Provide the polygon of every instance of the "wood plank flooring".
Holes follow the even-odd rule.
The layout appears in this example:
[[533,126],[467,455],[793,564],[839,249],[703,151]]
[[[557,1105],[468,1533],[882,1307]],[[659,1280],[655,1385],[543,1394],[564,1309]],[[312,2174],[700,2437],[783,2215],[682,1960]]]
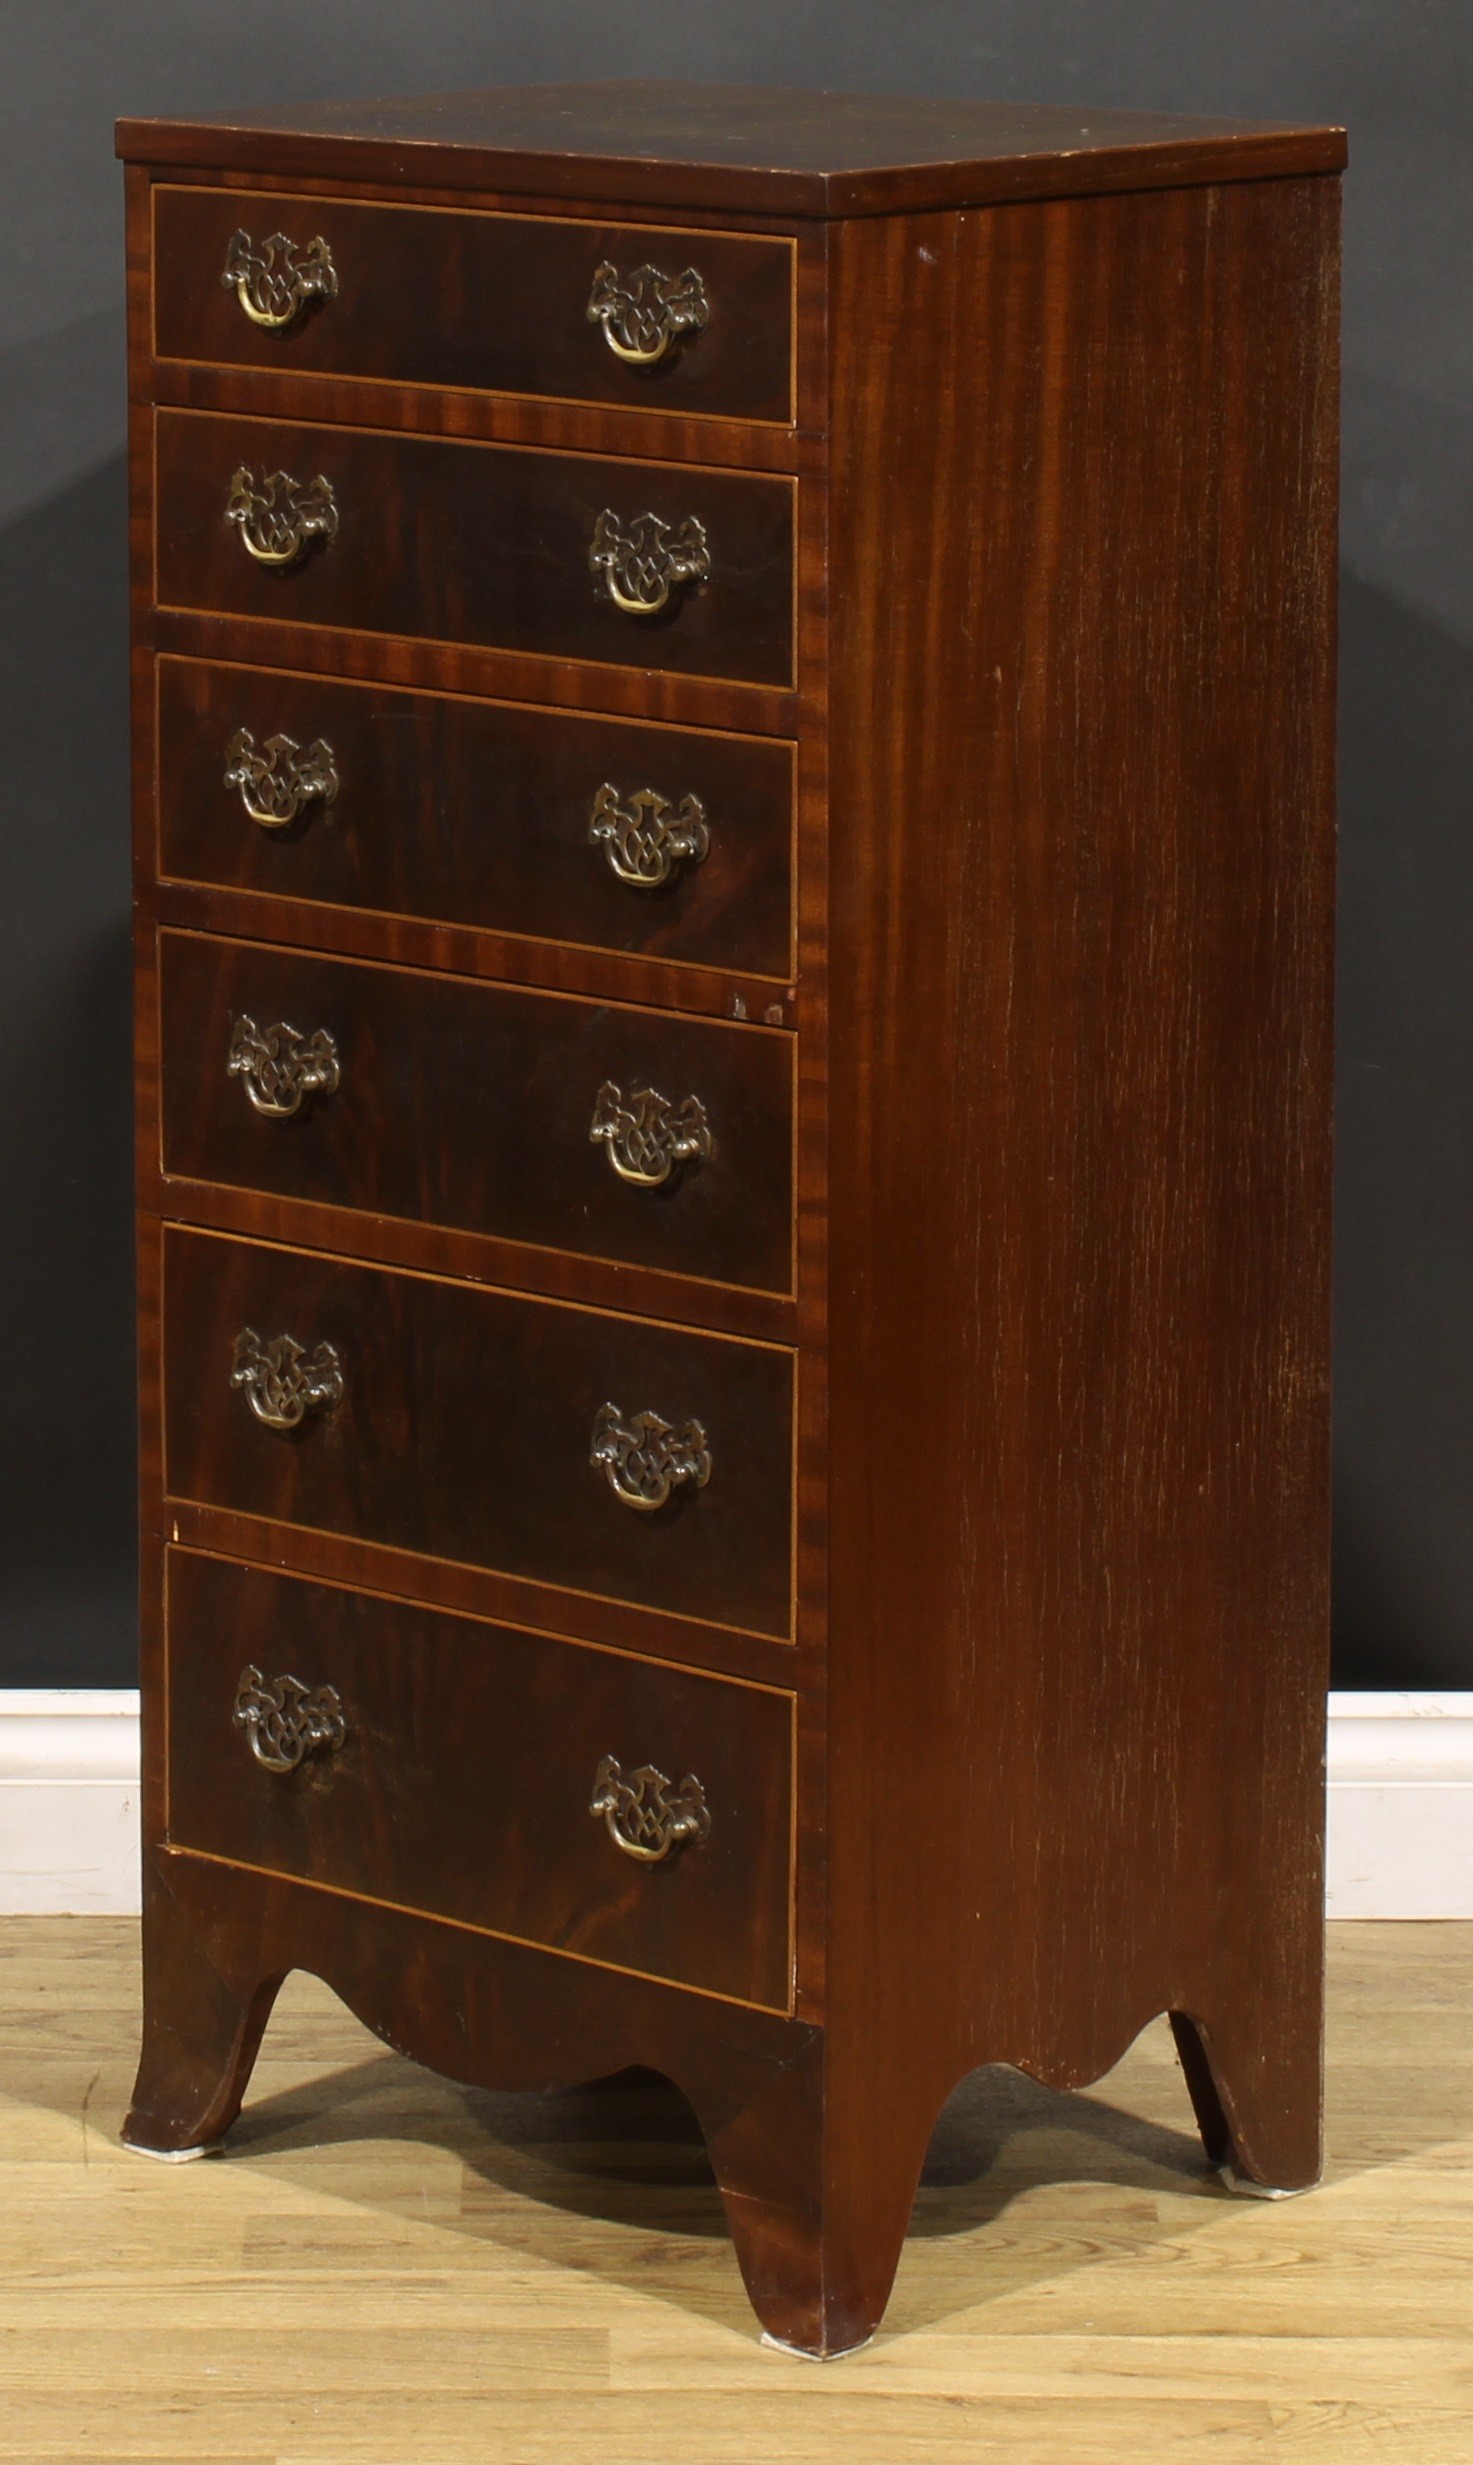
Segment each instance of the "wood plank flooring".
[[1094,2093],[1060,2098],[1006,2072],[976,2075],[942,2119],[885,2328],[865,2354],[820,2368],[759,2347],[695,2130],[675,2096],[650,2082],[552,2099],[487,2098],[459,2091],[384,2050],[313,1980],[294,1978],[281,1999],[229,2157],[170,2169],[118,2148],[135,2047],[135,1927],[124,1920],[2,1919],[0,1939],[0,2459],[38,2465],[639,2465],[1207,2465],[1471,2465],[1473,2435],[1473,1924],[1343,1924],[1333,1929],[1328,2179],[1316,2194],[1276,2205],[1232,2198],[1205,2171],[1163,2022]]

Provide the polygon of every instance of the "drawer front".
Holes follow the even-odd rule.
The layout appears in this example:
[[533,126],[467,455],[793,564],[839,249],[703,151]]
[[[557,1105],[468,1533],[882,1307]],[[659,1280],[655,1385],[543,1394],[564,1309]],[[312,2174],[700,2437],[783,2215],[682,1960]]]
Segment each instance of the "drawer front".
[[158,661],[160,864],[164,876],[788,978],[791,970],[793,752],[787,743],[656,727],[168,657]]
[[714,1022],[168,930],[159,935],[162,1068],[162,1161],[166,1173],[618,1260],[730,1284],[787,1292],[792,1286],[792,1037],[784,1031]]
[[262,620],[404,636],[782,687],[792,684],[794,482],[785,478],[164,409],[156,414],[156,588],[161,604]]
[[782,1349],[169,1226],[165,1232],[164,1339],[166,1489],[175,1497],[781,1638],[792,1633],[792,1355]]
[[154,193],[155,350],[166,358],[448,387],[568,398],[603,404],[786,423],[791,418],[793,244],[790,240],[469,211],[430,210],[263,193],[160,187]]
[[[789,2000],[793,1698],[777,1692],[173,1550],[168,1558],[169,1837],[174,1844],[477,1926],[583,1957],[781,2010]],[[615,1803],[595,1815],[592,1801],[611,1791]]]

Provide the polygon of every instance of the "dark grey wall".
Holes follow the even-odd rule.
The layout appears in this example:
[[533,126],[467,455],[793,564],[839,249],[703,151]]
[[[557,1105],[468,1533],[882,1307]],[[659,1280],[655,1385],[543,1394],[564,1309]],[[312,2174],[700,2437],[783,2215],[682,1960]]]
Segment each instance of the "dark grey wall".
[[765,0],[253,0],[0,0],[0,884],[0,1292],[0,1683],[124,1683],[132,1677],[130,1269],[127,1188],[126,859],[121,193],[109,133],[113,117],[559,77],[655,74],[1345,120],[1353,149],[1347,203],[1338,1622],[1341,1683],[1473,1686],[1473,1145],[1469,1137],[1473,875],[1473,31],[1464,0]]

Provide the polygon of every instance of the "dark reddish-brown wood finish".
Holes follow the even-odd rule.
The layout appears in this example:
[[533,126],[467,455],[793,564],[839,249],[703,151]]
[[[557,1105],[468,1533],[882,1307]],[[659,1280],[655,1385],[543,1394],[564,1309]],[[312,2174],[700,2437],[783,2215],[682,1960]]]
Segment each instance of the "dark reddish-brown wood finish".
[[1343,129],[1130,111],[658,81],[607,81],[467,91],[205,117],[192,121],[125,120],[119,124],[119,151],[142,162],[247,170],[259,176],[305,176],[477,190],[492,196],[700,208],[730,214],[846,216],[985,204],[1062,194],[1136,191],[1343,169],[1346,153]]
[[[686,674],[652,667],[629,669],[531,651],[354,631],[349,625],[298,623],[285,606],[265,622],[208,609],[151,608],[150,637],[158,649],[211,660],[323,673],[410,689],[512,701],[666,725],[802,739],[813,718],[813,703],[795,690]],[[811,484],[804,494],[810,521],[815,520],[819,503]]]
[[[838,2152],[853,2150],[887,2074],[892,2111],[931,2114],[962,2072],[1001,2059],[1065,2086],[1097,2076],[1160,2009],[1181,2013],[1201,2040],[1241,2174],[1282,2189],[1318,2175],[1327,1562],[1336,184],[1321,180],[1048,205],[955,223],[871,222],[836,235],[835,326],[868,335],[865,367],[836,373],[832,443],[833,685],[855,724],[836,731],[834,801],[848,836],[833,876],[833,1042],[831,1266],[830,2119]],[[901,527],[867,482],[878,455],[913,473]],[[899,783],[922,828],[895,831]]]
[[[792,1290],[793,1037],[785,1031],[673,1018],[664,1013],[470,982],[448,975],[350,963],[218,937],[166,932],[160,938],[162,1169],[168,1175],[601,1256],[712,1281]],[[667,1181],[649,1188],[620,1177],[591,1131],[607,1083],[625,1096],[653,1086],[676,1106],[693,1095],[705,1111],[710,1153],[674,1162]],[[240,1021],[332,1037],[338,1081],[332,1093],[308,1093],[289,1117],[264,1115],[226,1067]]]
[[[390,690],[325,677],[167,657],[158,660],[159,869],[164,877],[287,900],[413,917],[788,979],[792,970],[793,761],[789,744],[727,734],[653,728],[554,710]],[[679,863],[663,886],[635,888],[620,880],[590,832],[595,799],[606,784],[626,799],[645,793],[664,798],[673,818],[687,797],[697,800],[710,838],[704,860]],[[273,735],[330,746],[340,784],[332,804],[312,803],[288,829],[252,827],[226,777],[228,748],[244,727],[262,748]]]
[[[792,1697],[677,1670],[666,1665],[171,1550],[166,1565],[166,1633],[173,1746],[168,1773],[168,1836],[176,1846],[342,1891],[780,2011],[789,2008],[790,1965]],[[611,1753],[627,1774],[651,1763],[675,1783],[694,1773],[710,1816],[708,1837],[653,1864],[631,1861],[589,1809],[599,1765]],[[337,1691],[345,1733],[340,1746],[309,1752],[291,1772],[264,1769],[231,1714],[244,1670]]]
[[[353,1264],[325,1255],[176,1230],[165,1236],[163,1312],[166,1494],[270,1520],[354,1537],[783,1637],[791,1624],[792,1357],[782,1350]],[[678,1430],[693,1419],[705,1429],[714,1466],[704,1488],[678,1490],[657,1513],[626,1507],[590,1458],[595,1420],[608,1401],[626,1418],[653,1411]],[[262,1426],[230,1379],[236,1336],[250,1328],[266,1343],[287,1332],[311,1355],[326,1342],[341,1361],[343,1400],[285,1432]]]
[[[166,607],[218,610],[252,621],[353,629],[780,686],[791,682],[793,654],[793,488],[782,478],[405,436],[182,411],[157,413],[156,592]],[[710,579],[676,588],[658,614],[630,616],[615,606],[589,555],[602,511],[611,510],[625,528],[649,512],[678,532],[688,516],[702,523],[709,545]],[[253,560],[225,515],[235,471],[250,469],[258,486],[280,470],[305,487],[322,475],[330,485],[340,516],[336,538],[311,544],[290,567],[269,568]]]
[[[959,2075],[996,2060],[1065,2086],[1099,2075],[1152,2013],[1169,2010],[1209,2159],[1263,2188],[1301,2188],[1319,2166],[1336,212],[1342,134],[854,99],[599,89],[347,108],[312,127],[129,124],[142,1194],[147,2021],[130,2139],[178,2150],[229,2127],[280,1977],[310,1966],[394,2043],[468,2081],[545,2087],[636,2062],[679,2080],[703,2122],[753,2303],[773,2335],[816,2354],[861,2343],[883,2314],[931,2124]],[[165,1791],[164,1544],[375,1596],[302,1623],[301,1638],[461,1613],[443,1667],[604,1647],[644,1664],[652,1708],[714,1678],[756,1680],[795,1705],[791,2016],[481,1932],[477,1920],[380,1906],[394,1894],[267,1874],[171,1839]],[[795,1030],[794,1296],[510,1239],[253,1185],[159,1177],[158,923],[264,947],[238,961],[366,979],[370,960],[636,1008]],[[796,425],[740,421],[152,357],[150,165],[210,186],[587,221],[712,217],[733,236],[796,238]],[[390,632],[373,576],[329,606],[242,608],[205,434],[341,439],[371,467],[593,461],[641,483],[784,488],[793,502],[792,669],[776,675],[456,627],[403,561]],[[747,868],[621,945],[511,795],[486,790],[494,849],[439,811],[505,749],[565,816],[582,748],[620,736],[708,759],[755,849],[777,769],[797,746],[796,973],[776,982],[776,915]],[[301,735],[318,690],[393,778],[357,853],[323,830],[213,866],[220,677],[250,672],[251,694],[288,686]],[[668,1526],[638,1530],[588,1465],[586,1430],[611,1368],[644,1381],[618,1402],[707,1420],[718,1469]],[[227,1373],[241,1315],[342,1349],[352,1401],[295,1440],[255,1428]],[[152,605],[156,417],[174,445],[176,558],[195,578],[187,607]],[[218,1757],[203,1645],[177,1645],[175,1752]],[[163,651],[165,846],[190,849],[175,881],[157,881],[156,654]],[[170,1067],[176,1136],[203,1139],[208,1095]],[[773,1961],[767,1921],[711,1959]],[[446,1681],[446,1719],[477,1727],[475,1686]],[[414,1682],[385,1640],[382,1701]],[[703,1539],[729,1462],[719,1551]]]
[[[411,208],[246,191],[160,187],[155,190],[155,347],[160,358],[456,388],[560,396],[636,409],[788,422],[792,416],[793,242],[665,227]],[[674,276],[695,262],[709,303],[709,320],[648,367],[619,360],[587,313],[595,271],[608,260],[627,278],[646,263]],[[258,243],[277,231],[301,244],[321,235],[331,251],[337,291],[283,331],[264,331],[249,320],[222,275],[231,236],[244,226]]]

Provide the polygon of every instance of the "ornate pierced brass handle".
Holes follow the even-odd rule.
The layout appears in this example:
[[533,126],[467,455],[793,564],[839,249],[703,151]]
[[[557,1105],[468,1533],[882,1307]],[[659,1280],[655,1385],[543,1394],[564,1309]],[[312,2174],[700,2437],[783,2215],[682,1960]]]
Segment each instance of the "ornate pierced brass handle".
[[253,1109],[266,1118],[283,1119],[296,1115],[307,1095],[335,1093],[340,1083],[340,1062],[335,1038],[324,1028],[307,1037],[283,1021],[261,1031],[246,1013],[235,1018],[227,1061],[227,1075],[241,1079]]
[[609,260],[596,267],[587,312],[589,322],[602,326],[605,341],[620,361],[637,366],[652,366],[664,358],[678,339],[705,329],[711,311],[702,278],[692,267],[673,277],[646,263],[624,278]]
[[339,1355],[329,1343],[319,1342],[310,1358],[292,1336],[283,1334],[264,1343],[250,1328],[241,1331],[234,1343],[230,1388],[244,1391],[251,1412],[265,1427],[282,1431],[297,1428],[309,1411],[337,1405],[342,1400],[344,1385]]
[[650,511],[636,516],[625,529],[615,512],[605,508],[597,517],[589,557],[590,570],[603,575],[610,598],[620,611],[631,616],[652,616],[664,609],[675,586],[709,579],[710,562],[706,531],[696,516],[686,516],[676,529]]
[[321,473],[304,484],[283,471],[269,472],[258,479],[252,467],[242,465],[232,475],[225,519],[236,528],[251,558],[274,569],[292,565],[315,539],[329,544],[337,535],[340,514],[330,482]]
[[606,1754],[598,1764],[589,1813],[604,1820],[610,1837],[625,1854],[641,1862],[660,1862],[684,1840],[702,1845],[709,1836],[712,1821],[700,1781],[688,1772],[676,1787],[655,1767],[646,1765],[624,1777],[618,1760]]
[[258,748],[252,731],[241,728],[226,749],[225,785],[238,789],[246,815],[263,829],[283,829],[296,820],[311,801],[331,804],[337,797],[340,781],[332,750],[325,740],[315,739],[304,753],[292,738],[283,734],[272,735]]
[[590,1462],[604,1471],[615,1497],[636,1511],[652,1512],[664,1506],[677,1487],[704,1488],[713,1468],[704,1426],[694,1418],[678,1429],[652,1412],[639,1413],[626,1423],[617,1404],[609,1402],[600,1407],[594,1425]]
[[699,798],[687,794],[673,813],[668,798],[650,789],[639,790],[622,803],[617,789],[606,781],[597,791],[590,816],[589,843],[604,846],[608,864],[620,882],[639,889],[656,889],[669,880],[683,862],[702,863],[709,852],[710,835],[704,806]]
[[337,295],[338,279],[327,240],[317,235],[300,247],[282,232],[274,233],[257,245],[244,229],[237,229],[228,243],[221,284],[234,291],[244,313],[254,325],[270,330],[283,330],[293,323],[311,299],[329,300]]
[[617,1083],[606,1080],[599,1089],[589,1134],[591,1142],[604,1144],[613,1170],[622,1180],[648,1189],[666,1184],[681,1161],[712,1155],[712,1139],[704,1107],[696,1096],[690,1094],[677,1105],[649,1086],[635,1087],[626,1099]]
[[252,1755],[268,1772],[285,1773],[295,1770],[309,1753],[339,1749],[347,1735],[340,1695],[331,1685],[312,1690],[288,1673],[269,1680],[252,1664],[241,1673],[232,1716],[233,1726],[244,1729]]

